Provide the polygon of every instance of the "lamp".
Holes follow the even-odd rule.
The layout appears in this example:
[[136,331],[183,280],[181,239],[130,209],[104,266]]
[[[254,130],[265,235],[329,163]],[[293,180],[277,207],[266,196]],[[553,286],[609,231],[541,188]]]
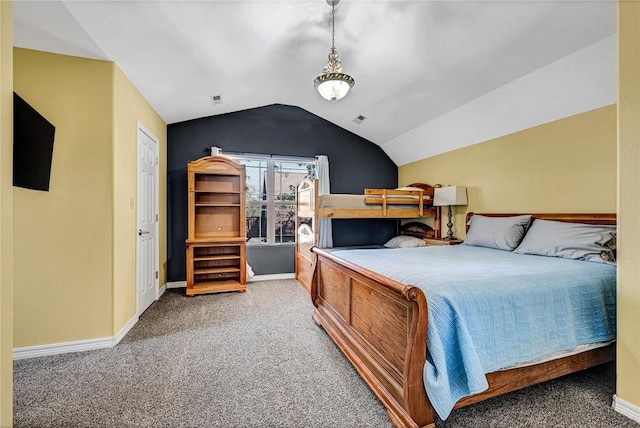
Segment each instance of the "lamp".
[[452,228],[452,216],[451,205],[458,206],[467,204],[466,188],[459,186],[449,186],[445,187],[435,188],[433,206],[448,206],[448,224],[447,222],[448,230],[447,235],[442,239],[449,240],[454,240],[457,238],[453,235]]
[[335,46],[335,7],[341,0],[325,0],[332,8],[332,45],[328,57],[328,61],[322,72],[314,80],[314,85],[317,89],[322,97],[331,101],[335,101],[343,98],[354,85],[355,81],[352,77],[344,73]]

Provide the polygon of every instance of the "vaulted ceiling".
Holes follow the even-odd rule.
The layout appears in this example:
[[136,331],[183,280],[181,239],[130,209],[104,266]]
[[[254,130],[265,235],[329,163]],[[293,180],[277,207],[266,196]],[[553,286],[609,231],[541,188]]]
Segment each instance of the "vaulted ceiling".
[[[354,77],[357,83],[347,97],[334,103],[322,99],[311,83],[325,65],[331,41],[331,9],[325,0],[133,1],[52,1],[14,1],[14,46],[97,59],[114,61],[168,124],[277,103],[295,105],[382,146],[439,117],[532,72],[616,33],[616,5],[614,0],[596,1],[563,0],[551,1],[520,0],[466,1],[342,0],[336,8],[335,44],[346,72]],[[223,103],[214,105],[211,96],[220,95]],[[353,121],[360,114],[366,118],[360,125]]]

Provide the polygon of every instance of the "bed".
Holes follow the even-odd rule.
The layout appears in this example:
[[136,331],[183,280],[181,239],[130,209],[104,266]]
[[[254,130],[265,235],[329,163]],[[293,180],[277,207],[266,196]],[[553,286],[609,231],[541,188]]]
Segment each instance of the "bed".
[[317,180],[304,179],[297,188],[296,199],[296,258],[295,263],[296,279],[310,292],[313,262],[316,258],[311,251],[312,246],[317,245],[321,226],[320,219],[369,219],[378,218],[401,219],[433,219],[433,227],[424,228],[422,223],[413,221],[411,225],[401,229],[398,233],[423,238],[440,238],[440,207],[433,207],[434,187],[423,183],[415,183],[396,189],[365,189],[363,194],[319,194]]
[[414,183],[407,186],[394,189],[365,189],[363,194],[319,194],[317,180],[304,179],[298,187],[297,192],[297,211],[303,217],[346,219],[361,218],[433,218],[439,215],[439,208],[433,206],[434,187],[423,183]]
[[[315,306],[314,317],[349,359],[365,381],[386,407],[391,421],[396,427],[434,427],[436,413],[444,420],[453,409],[613,360],[615,358],[615,264],[604,259],[611,251],[615,255],[615,245],[610,252],[610,239],[601,256],[603,263],[517,251],[527,242],[532,249],[538,236],[533,233],[539,224],[613,229],[615,239],[615,214],[530,214],[530,227],[514,251],[465,244],[394,250],[356,250],[356,251],[328,251],[313,247],[312,252],[315,254],[310,298]],[[581,331],[577,345],[569,335],[554,333],[547,337],[567,340],[574,344],[567,349],[567,343],[554,344],[540,351],[533,344],[513,361],[498,361],[503,354],[505,343],[491,341],[481,347],[466,343],[475,341],[478,334],[474,329],[487,330],[482,335],[518,341],[502,332],[490,320],[467,322],[456,313],[438,312],[451,297],[448,290],[462,287],[476,287],[481,282],[473,272],[493,273],[493,262],[509,264],[528,260],[509,274],[482,277],[501,286],[493,288],[509,290],[512,294],[504,301],[519,305],[511,320],[501,326],[516,326],[520,331],[533,328],[527,323],[525,315],[539,313],[529,308],[531,302],[537,300],[543,301],[542,310],[552,310],[551,317],[569,318],[562,308],[593,301],[591,304],[605,307],[597,310],[599,319],[563,326]],[[538,267],[527,268],[536,259],[554,273],[534,280],[545,286],[522,288],[520,283],[529,275],[537,274]],[[417,264],[406,262],[415,254],[439,260],[429,271],[434,275],[412,271]],[[365,251],[386,252],[392,264],[401,268],[389,271],[380,258],[367,259]],[[563,285],[568,281],[559,274],[565,272],[567,278],[594,278],[606,291],[592,290],[594,286],[571,280],[570,287]],[[485,301],[483,315],[499,313],[489,306],[498,300],[480,289],[476,294]],[[519,302],[518,293],[541,293],[548,288],[556,297],[528,297],[526,302]],[[483,253],[479,267],[473,272],[455,266],[472,269],[469,251]],[[491,219],[496,222],[517,217],[509,214],[484,214],[475,219]],[[566,290],[583,290],[586,286],[590,298],[571,298]],[[463,361],[467,358],[482,360],[480,375],[472,363],[468,368]],[[454,257],[458,264],[452,264],[457,273],[446,270],[446,257]],[[446,333],[440,321],[449,320],[455,333]],[[596,338],[583,337],[582,332],[592,330],[597,333]],[[459,355],[440,343],[456,344]],[[462,370],[449,370],[462,359]],[[447,290],[443,295],[434,294],[432,288]],[[595,310],[583,308],[575,313],[588,314]],[[489,366],[485,371],[482,358],[490,358]],[[450,380],[462,373],[467,378]],[[465,385],[466,391],[460,391],[458,383]],[[474,295],[466,289],[462,296]],[[456,281],[455,274],[467,281]],[[473,214],[468,215],[473,228]],[[564,302],[556,309],[556,301]],[[561,321],[551,324],[554,329]],[[439,282],[443,277],[450,282]]]

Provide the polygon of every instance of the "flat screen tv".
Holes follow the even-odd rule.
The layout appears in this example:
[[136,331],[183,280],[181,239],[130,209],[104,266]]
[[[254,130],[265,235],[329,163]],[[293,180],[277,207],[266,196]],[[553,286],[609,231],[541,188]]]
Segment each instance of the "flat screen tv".
[[14,134],[13,157],[13,186],[45,191],[49,190],[55,128],[52,124],[18,95],[14,91]]

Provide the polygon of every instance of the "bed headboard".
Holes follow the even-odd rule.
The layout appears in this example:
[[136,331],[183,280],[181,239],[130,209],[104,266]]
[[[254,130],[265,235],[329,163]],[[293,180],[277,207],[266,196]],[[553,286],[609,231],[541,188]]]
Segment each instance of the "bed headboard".
[[314,203],[314,193],[313,182],[310,180],[305,178],[298,186],[296,196],[297,216],[302,217],[313,217]]
[[434,192],[435,188],[433,186],[423,183],[413,183],[406,186],[409,187],[414,187],[422,189],[424,194],[430,196],[432,199],[434,196]]
[[[537,219],[558,221],[589,224],[604,225],[616,225],[617,221],[616,213],[573,213],[569,214],[565,213],[535,213],[530,215],[532,215],[532,219]],[[530,213],[477,213],[469,212],[466,216],[465,224],[468,232],[468,225],[471,218],[476,214],[491,217],[505,217],[526,214]]]
[[435,238],[435,232],[433,228],[426,224],[419,222],[408,222],[410,223],[403,224],[400,228],[400,234],[403,235],[416,237],[421,239],[428,238]]

